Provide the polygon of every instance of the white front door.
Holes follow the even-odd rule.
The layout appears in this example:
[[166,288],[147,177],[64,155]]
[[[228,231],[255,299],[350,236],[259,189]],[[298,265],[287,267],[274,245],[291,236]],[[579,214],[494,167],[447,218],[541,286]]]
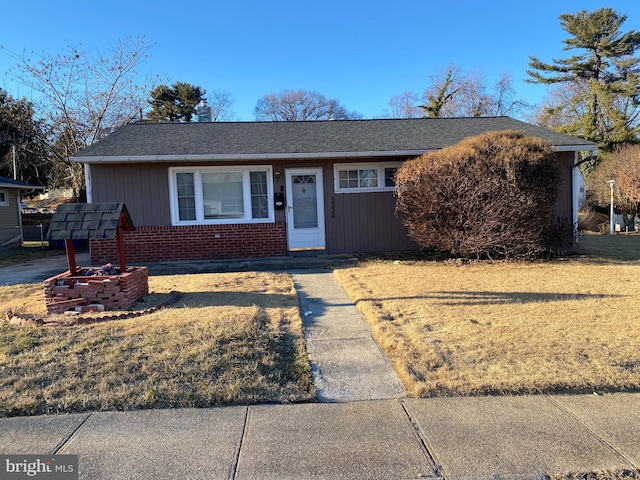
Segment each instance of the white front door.
[[324,206],[322,168],[297,168],[295,169],[286,169],[287,227],[288,247],[289,251],[325,249],[325,243]]

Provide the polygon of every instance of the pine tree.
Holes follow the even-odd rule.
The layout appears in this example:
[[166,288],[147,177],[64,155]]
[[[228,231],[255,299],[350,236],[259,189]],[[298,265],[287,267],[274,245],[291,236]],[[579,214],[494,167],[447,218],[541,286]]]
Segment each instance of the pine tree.
[[196,107],[200,101],[204,100],[206,92],[203,88],[182,82],[176,82],[171,86],[161,85],[153,89],[150,94],[151,98],[149,101],[153,109],[146,115],[148,120],[157,122],[168,121],[179,121],[190,122],[193,116],[196,112]]
[[570,84],[573,95],[569,103],[546,106],[545,116],[565,119],[559,130],[597,142],[602,148],[609,149],[617,144],[638,140],[640,121],[640,60],[633,55],[640,46],[640,33],[633,30],[624,33],[621,28],[628,17],[609,8],[601,8],[592,12],[583,10],[575,14],[563,14],[559,17],[562,28],[572,36],[563,41],[565,51],[578,50],[574,55],[561,59],[555,59],[550,63],[545,63],[535,57],[530,57],[528,74],[530,83],[551,84]]

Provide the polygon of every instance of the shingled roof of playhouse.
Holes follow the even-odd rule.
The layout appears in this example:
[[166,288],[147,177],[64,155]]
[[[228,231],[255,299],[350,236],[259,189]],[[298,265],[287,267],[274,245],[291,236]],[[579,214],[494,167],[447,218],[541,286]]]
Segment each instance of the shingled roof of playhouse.
[[116,238],[120,224],[125,231],[133,230],[133,223],[124,203],[91,203],[85,204],[75,203],[73,204],[60,204],[53,216],[50,223],[48,235],[48,240],[89,239]]
[[75,275],[77,268],[73,240],[85,239],[94,239],[117,238],[118,242],[118,253],[121,273],[126,270],[125,250],[122,235],[122,231],[130,231],[134,229],[133,223],[124,203],[92,203],[84,204],[77,203],[73,204],[59,204],[52,218],[47,236],[48,240],[65,240],[70,273]]

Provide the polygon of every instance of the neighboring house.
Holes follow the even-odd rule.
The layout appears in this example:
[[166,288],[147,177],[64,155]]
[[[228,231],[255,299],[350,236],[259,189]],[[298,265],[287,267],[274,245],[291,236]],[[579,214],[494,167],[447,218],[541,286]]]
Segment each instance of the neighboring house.
[[[457,143],[464,138],[490,131],[513,129],[544,139],[553,145],[563,174],[563,186],[554,210],[555,215],[577,222],[577,187],[574,183],[574,165],[580,151],[596,149],[593,143],[505,117],[486,118],[398,119],[336,121],[204,123],[134,123],[127,125],[74,156],[74,160],[85,164],[88,202],[124,202],[137,229],[124,235],[128,258],[135,262],[154,261],[241,258],[294,255],[304,252],[330,254],[411,250],[418,248],[407,236],[405,227],[395,214],[394,173],[405,160]],[[109,261],[116,253],[115,241],[91,240],[92,262]]]
[[4,177],[0,177],[0,247],[12,246],[21,244],[23,239],[21,209],[21,196],[25,195],[44,188],[44,187],[30,184]]

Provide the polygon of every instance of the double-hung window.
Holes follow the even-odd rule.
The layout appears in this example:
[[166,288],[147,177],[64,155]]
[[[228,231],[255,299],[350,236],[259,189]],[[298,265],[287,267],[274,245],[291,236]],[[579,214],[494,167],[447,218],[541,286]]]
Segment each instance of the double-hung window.
[[335,188],[336,193],[362,192],[383,191],[393,191],[395,188],[395,174],[402,162],[393,162],[391,163],[344,164],[335,164],[334,168]]
[[271,166],[238,166],[236,167],[177,167],[169,169],[172,220],[173,225],[188,224],[211,224],[272,222],[274,218],[273,207],[269,199],[273,197]]
[[9,205],[9,199],[8,190],[4,189],[0,189],[0,206],[5,206]]

